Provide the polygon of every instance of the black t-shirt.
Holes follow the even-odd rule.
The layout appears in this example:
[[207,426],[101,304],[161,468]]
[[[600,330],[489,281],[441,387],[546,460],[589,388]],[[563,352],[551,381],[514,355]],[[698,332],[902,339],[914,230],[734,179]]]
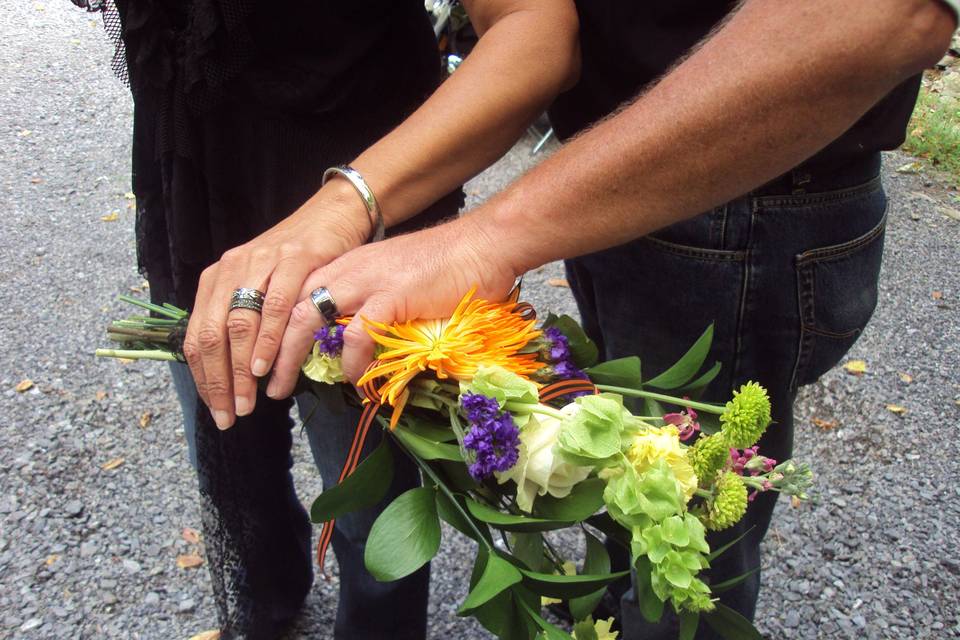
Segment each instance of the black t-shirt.
[[[548,114],[560,139],[568,138],[603,117],[634,96],[646,85],[660,77],[695,44],[703,39],[738,3],[724,0],[663,0],[652,2],[632,2],[621,0],[577,0],[580,21],[582,56],[581,79],[575,87],[558,97]],[[904,140],[906,126],[915,103],[920,83],[920,75],[903,83],[886,96],[846,132],[805,164],[820,167],[840,166],[869,154],[898,147]]]

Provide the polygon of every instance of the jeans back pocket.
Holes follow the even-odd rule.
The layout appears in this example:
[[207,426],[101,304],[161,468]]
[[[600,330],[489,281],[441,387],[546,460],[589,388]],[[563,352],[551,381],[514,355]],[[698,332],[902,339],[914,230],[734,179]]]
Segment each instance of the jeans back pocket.
[[838,363],[857,340],[873,314],[878,298],[878,281],[882,260],[886,214],[880,222],[868,232],[848,242],[806,251],[796,256],[796,269],[798,300],[801,324],[800,347],[791,387],[795,389],[799,386],[812,383]]

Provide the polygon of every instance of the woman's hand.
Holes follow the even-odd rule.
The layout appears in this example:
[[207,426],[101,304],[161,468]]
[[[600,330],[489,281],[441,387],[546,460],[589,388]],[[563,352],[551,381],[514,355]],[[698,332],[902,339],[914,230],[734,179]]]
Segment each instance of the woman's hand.
[[301,301],[293,308],[266,394],[273,398],[287,397],[293,391],[303,362],[314,341],[313,332],[326,324],[308,295],[311,291],[321,286],[328,289],[341,314],[357,317],[344,331],[343,368],[349,380],[355,384],[373,358],[375,344],[366,331],[364,319],[386,323],[421,318],[437,318],[449,315],[471,286],[477,286],[477,297],[495,300],[504,299],[514,285],[516,274],[489,238],[467,215],[453,222],[357,248],[312,273],[307,279],[300,293]]
[[[200,396],[209,407],[219,428],[226,429],[234,423],[235,417],[252,413],[256,399],[256,378],[268,374],[277,354],[288,319],[308,274],[364,241],[370,230],[370,220],[363,204],[351,185],[342,179],[334,179],[289,217],[251,241],[226,252],[221,259],[202,273],[184,344],[184,354],[193,374]],[[240,287],[255,289],[265,293],[262,314],[249,309],[229,309],[233,292]]]

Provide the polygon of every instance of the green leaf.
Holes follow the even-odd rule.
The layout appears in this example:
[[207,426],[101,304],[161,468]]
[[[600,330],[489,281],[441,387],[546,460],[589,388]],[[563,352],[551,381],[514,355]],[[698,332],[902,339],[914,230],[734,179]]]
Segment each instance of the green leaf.
[[405,415],[401,424],[393,433],[403,430],[413,433],[425,439],[436,442],[451,442],[456,440],[456,435],[449,427],[439,427],[421,418]]
[[[458,611],[458,615],[467,615],[476,608],[484,604],[511,586],[522,580],[522,575],[513,565],[494,554],[484,554],[485,564],[481,576],[464,601]],[[481,562],[481,556],[478,555],[477,561]]]
[[711,612],[702,614],[709,626],[719,635],[727,640],[763,640],[762,636],[752,623],[736,611],[721,603],[716,603],[716,608]]
[[523,581],[526,586],[540,595],[567,600],[587,595],[622,577],[629,575],[630,571],[625,571],[602,574],[559,575],[536,572],[520,569],[524,577]]
[[[449,497],[443,491],[437,491],[436,497],[438,514],[441,519],[449,524],[461,533],[477,541],[477,533],[468,521],[468,516],[461,511],[462,505],[454,505]],[[488,534],[485,536],[489,541],[489,534],[485,525],[481,523],[474,523],[479,530]]]
[[666,390],[676,389],[688,383],[701,368],[711,346],[714,328],[712,322],[700,337],[681,359],[664,372],[650,380],[646,381],[643,385]]
[[407,430],[395,429],[392,434],[400,440],[403,444],[420,458],[424,460],[446,460],[458,462],[464,461],[458,446],[429,440]]
[[531,532],[544,531],[564,528],[570,526],[572,522],[522,516],[504,513],[468,498],[466,498],[466,505],[470,513],[476,518],[493,526],[498,529],[517,532]]
[[630,550],[631,533],[622,526],[615,522],[608,512],[604,512],[590,517],[584,521],[599,530],[606,535],[608,539],[611,539],[618,543],[626,549]]
[[556,498],[548,494],[537,498],[535,505],[536,515],[547,519],[569,521],[583,521],[598,512],[603,506],[603,492],[606,486],[604,481],[598,478],[588,478],[575,485],[569,495],[564,498]]
[[699,624],[699,613],[686,610],[682,610],[679,615],[680,626],[678,640],[693,640]]
[[578,323],[572,318],[568,316],[557,316],[551,313],[547,317],[542,326],[546,328],[555,327],[568,339],[571,355],[577,367],[584,369],[595,365],[599,356],[598,348],[589,338]]
[[397,580],[411,574],[431,560],[440,548],[441,532],[435,497],[436,490],[432,487],[421,487],[407,491],[396,498],[380,515],[373,524],[366,545],[364,557],[366,568],[380,582]]
[[524,608],[532,620],[542,629],[547,640],[570,640],[571,636],[558,628],[541,617],[536,610],[523,600],[519,600],[520,605]]
[[[498,638],[502,640],[532,640],[539,631],[539,627],[530,618],[525,609],[520,603],[526,596],[532,602],[531,606],[538,606],[539,598],[518,584],[499,594],[483,605],[474,610],[471,614],[480,624]],[[482,567],[475,565],[471,582],[471,589],[475,586],[482,574]],[[487,550],[481,547],[478,551],[478,556],[487,554]]]
[[653,590],[651,583],[651,577],[652,567],[649,560],[644,556],[636,561],[635,587],[639,608],[644,619],[653,624],[659,622],[663,613],[664,603]]
[[659,402],[650,398],[643,398],[643,415],[652,416],[662,416],[667,413]]
[[707,556],[707,560],[711,562],[721,555],[727,550],[742,540],[754,527],[751,526],[739,536],[715,550]]
[[320,523],[337,518],[346,513],[374,506],[385,496],[393,478],[393,459],[387,438],[383,438],[380,444],[355,470],[352,474],[336,485],[326,489],[316,498],[311,507],[311,520],[315,523]]
[[741,575],[719,583],[710,585],[711,594],[719,594],[732,588],[743,582],[748,578],[759,571],[760,567],[755,567],[755,568]]
[[[603,543],[592,535],[584,531],[586,542],[586,554],[583,569],[584,574],[602,575],[610,572],[610,557]],[[582,620],[591,615],[603,597],[607,587],[603,587],[587,595],[571,599],[568,604],[571,613],[575,620]],[[581,640],[579,633],[577,640]]]
[[722,366],[718,360],[711,368],[695,380],[683,387],[680,391],[688,395],[692,396],[701,391],[714,380],[721,370]]
[[436,460],[435,464],[439,466],[439,470],[448,487],[465,494],[479,489],[479,484],[469,475],[468,468],[462,461]]
[[636,355],[604,362],[589,368],[586,372],[594,383],[636,389],[641,389],[641,361]]
[[541,571],[544,563],[543,544],[543,536],[539,533],[516,533],[512,535],[512,555],[524,565],[531,570],[536,571]]
[[698,412],[698,418],[697,420],[700,425],[702,434],[712,435],[720,431],[720,426],[719,415],[705,412]]

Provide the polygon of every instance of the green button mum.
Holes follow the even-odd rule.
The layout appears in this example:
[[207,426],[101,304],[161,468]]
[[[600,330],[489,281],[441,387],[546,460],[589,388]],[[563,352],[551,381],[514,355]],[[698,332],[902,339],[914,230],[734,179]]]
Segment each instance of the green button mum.
[[701,486],[708,485],[724,465],[729,455],[729,446],[721,433],[710,436],[701,435],[694,445],[687,450],[687,455]]
[[748,448],[757,443],[771,421],[771,407],[769,397],[766,389],[757,383],[751,381],[743,385],[738,391],[734,391],[734,398],[726,404],[724,413],[720,416],[721,429],[729,446],[740,449]]
[[726,529],[739,521],[745,513],[748,501],[747,489],[740,475],[730,471],[726,471],[718,477],[716,485],[716,496],[710,508],[704,523],[707,528],[716,531]]

